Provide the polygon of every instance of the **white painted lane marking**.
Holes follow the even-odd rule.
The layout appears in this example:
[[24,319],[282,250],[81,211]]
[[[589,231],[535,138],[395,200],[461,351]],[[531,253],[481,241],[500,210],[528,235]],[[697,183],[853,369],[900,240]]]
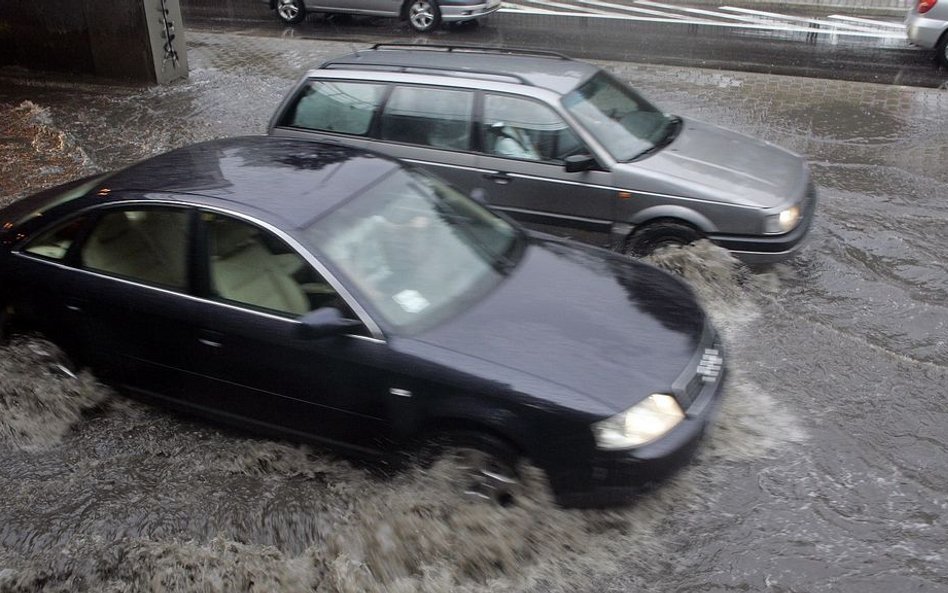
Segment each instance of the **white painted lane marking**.
[[[836,29],[840,33],[847,31],[868,32],[866,33],[879,32],[879,30],[865,27],[837,22],[805,17],[799,17],[736,7],[722,6],[720,9],[746,14],[751,14],[792,22],[812,24],[832,29]],[[843,26],[846,29],[838,29]]]
[[[564,9],[570,11],[576,11],[582,14],[587,14],[608,15],[612,13],[600,10],[584,8],[578,7],[574,5],[565,4],[558,2],[547,0],[518,0],[521,2],[526,2],[532,4],[539,4],[543,6],[547,6]],[[572,12],[569,14],[576,14]]]
[[[609,9],[663,17],[681,20],[690,18],[683,15],[645,8],[635,7],[637,6],[622,5],[609,2],[604,2],[600,0],[574,0],[581,4],[587,4]],[[705,19],[698,19],[703,21]],[[621,12],[616,14],[622,14]]]
[[708,21],[710,20],[664,18],[630,15],[581,13],[573,12],[543,11],[527,7],[521,9],[502,8],[499,12],[503,12],[523,14],[541,14],[566,17],[660,23],[701,25],[709,27],[793,33],[804,33],[820,36],[832,35],[846,37],[893,40],[905,40],[907,36],[905,32],[890,33],[886,32],[868,32],[840,29],[834,30],[813,28],[804,26],[752,24]]
[[901,22],[879,21],[869,19],[833,14],[835,15],[830,15],[826,18],[856,22],[869,25],[873,25],[879,27],[888,27],[900,29],[905,29],[905,24]]

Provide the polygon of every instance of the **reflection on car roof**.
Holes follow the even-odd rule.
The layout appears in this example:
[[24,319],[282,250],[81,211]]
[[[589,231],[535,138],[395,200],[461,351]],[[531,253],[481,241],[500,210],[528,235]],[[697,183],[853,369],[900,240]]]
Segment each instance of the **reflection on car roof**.
[[262,136],[250,136],[210,141],[186,147],[157,156],[118,172],[105,182],[113,195],[126,191],[136,191],[136,197],[167,197],[159,194],[187,194],[200,203],[201,197],[218,199],[203,201],[209,204],[224,200],[236,206],[244,206],[275,215],[291,223],[312,220],[399,166],[395,161],[372,153],[331,144]]

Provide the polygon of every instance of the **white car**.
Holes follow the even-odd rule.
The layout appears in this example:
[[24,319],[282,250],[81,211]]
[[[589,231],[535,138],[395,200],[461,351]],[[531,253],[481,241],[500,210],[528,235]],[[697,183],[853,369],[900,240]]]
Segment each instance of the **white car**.
[[473,21],[497,11],[501,6],[501,0],[264,0],[281,20],[288,24],[295,24],[303,21],[308,13],[349,14],[390,17],[394,17],[406,20],[413,29],[419,32],[429,32],[444,23],[455,23]]
[[907,35],[912,44],[929,49],[936,49],[936,58],[943,66],[948,67],[948,0],[916,0],[915,6],[910,9],[906,19]]

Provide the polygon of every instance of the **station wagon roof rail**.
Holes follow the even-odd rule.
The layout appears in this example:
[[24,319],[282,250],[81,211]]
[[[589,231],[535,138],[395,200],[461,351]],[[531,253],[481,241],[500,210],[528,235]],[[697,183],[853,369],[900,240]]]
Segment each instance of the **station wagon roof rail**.
[[443,51],[451,53],[479,53],[504,55],[505,54],[521,56],[541,57],[569,61],[575,61],[571,58],[561,53],[547,50],[540,50],[478,46],[449,45],[445,44],[426,44],[422,45],[406,43],[380,43],[372,45],[368,50],[401,50],[414,51],[418,50],[427,51]]
[[[348,70],[355,69],[369,71],[394,72],[410,74],[436,75],[457,78],[456,72],[435,66],[403,66],[387,64],[374,64],[356,65],[345,63],[335,63],[331,62],[322,65],[320,69],[327,70],[343,69]],[[512,82],[528,86],[535,86],[521,76],[515,74],[465,70],[464,74],[465,78],[473,78],[501,82]]]

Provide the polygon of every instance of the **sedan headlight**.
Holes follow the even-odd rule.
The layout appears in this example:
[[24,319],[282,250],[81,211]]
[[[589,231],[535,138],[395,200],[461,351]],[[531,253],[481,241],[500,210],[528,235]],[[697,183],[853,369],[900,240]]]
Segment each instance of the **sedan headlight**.
[[769,234],[779,234],[788,232],[795,228],[799,223],[801,219],[801,210],[799,206],[795,205],[780,212],[779,214],[768,216],[766,220],[765,232]]
[[674,397],[664,394],[652,394],[643,401],[622,413],[591,425],[598,448],[608,450],[631,448],[651,442],[664,435],[684,419],[684,413]]

